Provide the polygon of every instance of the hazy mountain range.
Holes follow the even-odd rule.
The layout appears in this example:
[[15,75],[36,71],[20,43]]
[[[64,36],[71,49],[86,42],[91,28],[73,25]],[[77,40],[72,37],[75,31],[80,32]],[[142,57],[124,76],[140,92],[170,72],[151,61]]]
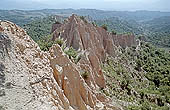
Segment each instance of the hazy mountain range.
[[[74,13],[80,16],[86,16],[87,19],[91,21],[95,21],[97,25],[101,26],[103,24],[107,24],[109,28],[109,31],[114,30],[118,33],[125,33],[129,32],[133,33],[137,35],[142,35],[146,37],[146,39],[154,44],[165,47],[169,47],[170,42],[169,38],[170,28],[170,12],[150,11],[107,11],[92,9],[45,9],[41,10],[0,10],[0,19],[3,20],[8,20],[13,22],[21,26],[28,24],[26,28],[31,30],[31,32],[27,32],[32,34],[33,35],[37,35],[35,31],[33,31],[33,29],[37,29],[36,24],[39,25],[41,21],[43,21],[42,25],[45,23],[45,27],[48,27],[48,29],[44,28],[44,26],[41,27],[43,27],[42,32],[43,33],[38,33],[38,37],[49,34],[51,25],[52,25],[52,22],[49,24],[48,22],[52,20],[47,17],[56,15],[61,16],[67,17]],[[45,21],[39,19],[43,19],[45,18],[47,22],[44,22]],[[45,29],[47,31],[43,31]],[[32,28],[28,27],[31,26]],[[44,33],[47,32],[49,33]]]
[[151,11],[107,11],[92,9],[76,9],[78,10],[72,9],[44,9],[42,10],[32,10],[28,11],[20,10],[0,10],[0,19],[4,19],[11,20],[15,21],[16,18],[13,18],[16,16],[18,20],[23,19],[23,23],[24,22],[31,20],[30,21],[34,18],[41,17],[45,17],[49,15],[56,15],[69,16],[73,13],[83,16],[89,16],[96,20],[100,19],[106,19],[112,17],[118,17],[127,20],[131,19],[132,20],[141,21],[145,21],[150,20],[154,18],[158,18],[164,16],[170,16],[170,12]]

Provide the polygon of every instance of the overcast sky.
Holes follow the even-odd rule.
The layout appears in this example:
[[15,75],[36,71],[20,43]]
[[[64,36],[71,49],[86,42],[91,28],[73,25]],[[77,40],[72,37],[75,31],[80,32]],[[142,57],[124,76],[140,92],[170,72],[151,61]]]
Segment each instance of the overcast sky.
[[44,8],[53,9],[57,9],[70,8],[77,9],[84,8],[93,9],[112,10],[131,11],[138,10],[142,10],[161,11],[170,11],[170,0],[0,0],[1,5],[0,8],[1,9],[46,9]]

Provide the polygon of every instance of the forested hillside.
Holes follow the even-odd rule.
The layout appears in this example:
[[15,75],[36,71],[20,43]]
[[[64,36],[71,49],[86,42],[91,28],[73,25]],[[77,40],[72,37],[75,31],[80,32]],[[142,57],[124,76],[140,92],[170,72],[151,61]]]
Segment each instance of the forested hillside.
[[65,17],[57,16],[51,16],[47,17],[31,21],[30,23],[23,25],[24,28],[28,34],[29,35],[31,36],[33,40],[37,42],[37,41],[46,36],[50,34],[51,33],[52,25],[53,24],[56,22],[60,22],[62,23],[64,19],[66,19]]
[[145,35],[148,39],[148,41],[155,45],[159,46],[160,47],[170,48],[170,16],[163,16],[165,17],[156,18],[152,20],[145,22],[143,22],[143,27],[145,30]]
[[121,33],[119,34],[126,33],[133,33],[137,35],[139,34],[143,34],[143,32],[144,32],[142,27],[141,27],[139,23],[138,23],[134,20],[124,20],[117,17],[111,17],[113,18],[109,18],[104,20],[95,20],[95,23],[100,26],[102,26],[104,24],[108,27],[108,31],[113,31],[113,30],[118,33],[117,34]]
[[0,10],[0,20],[6,20],[16,23],[18,25],[23,26],[23,25],[28,23],[34,20],[44,17],[48,16],[47,15],[43,13],[39,12],[30,11],[16,10]]
[[154,45],[163,48],[170,48],[170,16],[163,16],[165,17],[156,18],[148,21],[142,22],[137,22],[134,20],[124,20],[116,17],[108,18],[110,19],[100,20],[95,20],[95,23],[100,26],[104,25],[107,26],[109,32],[110,31],[114,31],[118,34],[127,33],[132,33],[138,36],[144,36],[146,41],[150,42]]
[[169,110],[168,104],[170,104],[170,71],[170,55],[163,50],[156,48],[150,44],[143,42],[140,43],[142,44],[138,47],[132,47],[125,50],[121,50],[119,54],[115,58],[109,57],[107,58],[107,62],[103,64],[103,71],[105,72],[107,80],[107,85],[109,86],[109,90],[105,89],[106,90],[102,90],[106,95],[112,97],[112,98],[116,97],[120,100],[126,101],[121,103],[125,104],[128,104],[124,102],[128,102],[129,106],[128,105],[127,110]]

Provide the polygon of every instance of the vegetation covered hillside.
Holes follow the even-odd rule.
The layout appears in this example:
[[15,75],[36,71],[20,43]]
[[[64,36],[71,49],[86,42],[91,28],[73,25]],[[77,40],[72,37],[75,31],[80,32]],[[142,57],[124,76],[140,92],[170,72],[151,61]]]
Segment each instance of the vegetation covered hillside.
[[119,50],[119,54],[115,57],[108,57],[106,61],[103,65],[103,70],[105,73],[107,81],[107,84],[108,88],[103,90],[102,90],[106,95],[111,97],[115,100],[115,97],[124,105],[126,109],[131,110],[169,110],[170,108],[170,74],[170,54],[165,52],[164,50],[161,50],[147,43],[142,42],[140,46],[128,48],[124,50],[122,49]]
[[28,23],[34,20],[48,16],[40,12],[29,11],[17,10],[0,10],[0,20],[7,20],[15,23],[20,26],[24,26],[23,25]]
[[163,16],[165,17],[156,18],[150,21],[144,22],[143,23],[144,25],[143,26],[145,30],[145,34],[147,37],[149,42],[151,42],[151,43],[160,47],[170,48],[170,16]]
[[95,23],[100,26],[102,26],[104,24],[108,27],[108,31],[112,31],[113,30],[118,33],[122,34],[123,33],[133,33],[138,35],[139,34],[143,34],[143,29],[140,25],[140,24],[133,20],[127,20],[129,21],[121,19],[117,17],[111,17],[113,18],[109,18],[104,20],[95,20]]
[[169,49],[170,47],[170,16],[163,16],[165,17],[156,18],[148,21],[142,22],[137,22],[134,20],[124,20],[116,17],[108,18],[110,19],[100,20],[95,20],[95,23],[100,26],[104,25],[107,26],[108,30],[108,31],[112,31],[112,30],[116,32],[117,34],[121,33],[132,33],[139,36],[145,36],[145,38],[144,39],[149,42],[158,47],[165,48]]
[[47,35],[51,34],[52,25],[56,22],[61,22],[65,19],[66,19],[65,17],[57,16],[51,16],[47,17],[35,20],[27,24],[26,24],[23,26],[26,31],[27,32],[29,36],[31,36],[34,41],[36,41],[36,42],[44,37],[49,36]]

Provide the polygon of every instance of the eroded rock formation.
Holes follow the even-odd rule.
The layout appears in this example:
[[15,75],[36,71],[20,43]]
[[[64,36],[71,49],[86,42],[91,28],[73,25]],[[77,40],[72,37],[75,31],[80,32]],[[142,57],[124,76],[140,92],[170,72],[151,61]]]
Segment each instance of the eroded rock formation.
[[[105,48],[111,44],[108,45],[108,43],[104,46],[99,44],[104,44],[104,39],[101,33],[100,37],[97,36],[99,31],[93,30],[92,25],[90,29],[81,25],[83,24],[78,25],[75,17],[71,17],[73,24],[69,24],[68,30],[59,35],[67,35],[64,37],[71,36],[68,39],[68,45],[73,47],[77,49],[86,49],[88,50],[83,57],[76,66],[64,53],[58,45],[53,45],[49,52],[42,52],[37,44],[28,36],[24,30],[12,23],[7,21],[3,22],[2,20],[0,23],[1,34],[0,39],[1,44],[0,53],[0,106],[8,110],[70,110],[119,110],[122,108],[117,105],[112,105],[113,101],[100,92],[99,89],[105,87],[105,83],[103,74],[100,65],[99,65],[102,60],[104,60],[105,54]],[[81,77],[81,71],[88,71],[89,75],[86,81]],[[96,31],[96,33],[89,34],[90,30]],[[106,32],[102,28],[98,28],[102,32],[100,33]],[[79,27],[82,33],[77,33]],[[75,37],[76,33],[77,34],[83,37]],[[89,42],[89,37],[94,40],[90,41]],[[73,34],[67,33],[69,32],[73,32]]]
[[[59,37],[63,38],[67,40],[67,45],[72,47],[78,50],[78,49],[87,50],[92,48],[100,60],[101,60],[106,57],[104,57],[106,53],[112,53],[108,51],[107,52],[107,48],[116,48],[113,46],[120,46],[124,48],[125,48],[128,46],[136,45],[135,35],[116,35],[108,32],[104,29],[101,27],[94,26],[94,25],[83,20],[79,17],[78,16],[73,14],[73,15],[68,18],[67,22],[59,26],[55,26],[55,23],[52,29],[56,31],[53,34],[53,38],[54,40]],[[113,54],[113,51],[112,52]]]
[[128,46],[131,46],[136,44],[135,37],[132,35],[114,35],[108,32],[104,29],[101,27],[94,26],[93,24],[89,23],[77,16],[73,14],[72,16],[68,18],[67,22],[66,22],[62,25],[59,26],[61,27],[57,27],[53,34],[53,40],[54,40],[59,37],[60,38],[64,38],[62,39],[66,40],[67,44],[68,47],[72,47],[77,50],[85,51],[84,56],[86,56],[82,58],[78,64],[81,68],[80,70],[89,72],[89,77],[86,81],[89,87],[90,87],[95,90],[101,88],[99,89],[105,88],[105,82],[103,73],[100,66],[101,62],[105,61],[106,56],[109,55],[113,56],[116,55],[116,51],[118,46],[125,48]]

